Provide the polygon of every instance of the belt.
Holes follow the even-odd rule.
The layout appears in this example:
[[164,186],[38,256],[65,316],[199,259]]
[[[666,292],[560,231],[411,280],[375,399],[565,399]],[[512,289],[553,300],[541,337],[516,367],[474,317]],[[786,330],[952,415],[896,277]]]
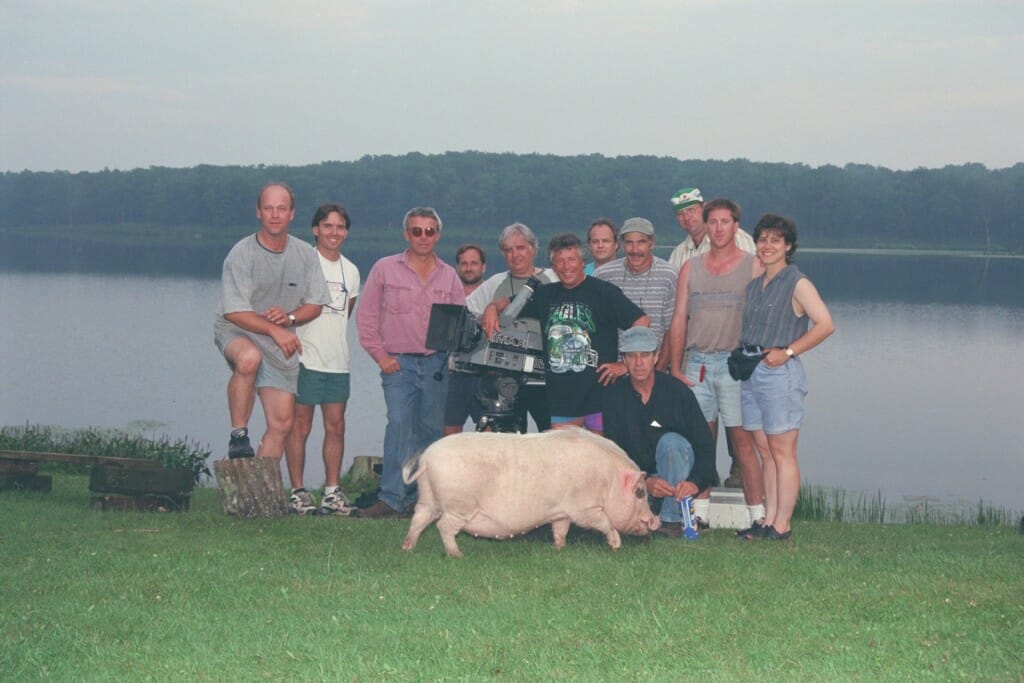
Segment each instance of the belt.
[[419,358],[426,358],[435,354],[419,353],[406,353],[398,353],[397,355],[414,357]]

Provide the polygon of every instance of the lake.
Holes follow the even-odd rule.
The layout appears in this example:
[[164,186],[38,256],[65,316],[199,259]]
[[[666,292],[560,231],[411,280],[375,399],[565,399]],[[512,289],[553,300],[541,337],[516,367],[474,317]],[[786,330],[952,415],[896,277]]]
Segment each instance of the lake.
[[[891,506],[924,498],[938,504],[955,506],[983,500],[1015,510],[1024,509],[1024,453],[1015,429],[1024,372],[1018,362],[1024,328],[1024,260],[926,256],[878,256],[807,252],[797,260],[821,291],[835,318],[837,334],[804,357],[809,379],[806,420],[800,438],[801,477],[809,483],[871,494],[880,490]],[[0,425],[35,423],[77,427],[100,426],[193,438],[212,447],[216,458],[222,457],[227,444],[228,421],[225,392],[229,371],[212,342],[212,322],[219,295],[219,281],[204,277],[154,277],[101,274],[18,272],[0,271]],[[353,396],[348,405],[346,468],[356,454],[381,454],[385,410],[376,367],[358,344],[352,326]],[[318,423],[310,440],[306,483],[311,486],[323,484],[318,442],[322,434]],[[719,454],[719,471],[724,475],[729,467],[723,445]],[[257,404],[252,430],[259,435],[262,417]],[[370,263],[358,263],[365,277]]]

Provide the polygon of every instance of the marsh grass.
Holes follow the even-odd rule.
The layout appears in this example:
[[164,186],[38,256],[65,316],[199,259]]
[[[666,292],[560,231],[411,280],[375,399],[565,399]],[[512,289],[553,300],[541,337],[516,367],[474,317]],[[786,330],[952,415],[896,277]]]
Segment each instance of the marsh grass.
[[102,513],[89,511],[85,477],[57,474],[51,494],[0,492],[0,536],[4,581],[0,597],[0,680],[330,680],[363,681],[503,680],[634,681],[661,680],[1021,680],[1024,607],[1020,569],[1024,538],[1011,527],[798,522],[789,543],[739,542],[729,530],[712,530],[695,542],[627,537],[615,553],[595,533],[574,531],[565,550],[554,551],[544,531],[501,543],[459,535],[464,561],[445,558],[436,529],[427,529],[414,554],[398,550],[409,520],[290,517],[247,521],[223,517],[213,489],[197,489],[189,513]]
[[[157,460],[167,467],[177,467],[192,471],[198,484],[211,475],[206,463],[212,451],[187,438],[172,438],[168,436],[147,437],[141,431],[147,425],[140,425],[140,431],[133,432],[96,428],[69,430],[50,426],[26,424],[25,426],[0,426],[0,449],[9,450],[36,451]],[[63,463],[46,463],[43,468],[48,471],[61,471],[71,473],[83,473],[88,471],[88,466]]]
[[1016,525],[1021,513],[980,500],[975,507],[970,505],[962,506],[940,505],[925,499],[909,503],[902,507],[893,507],[887,504],[880,491],[870,494],[852,494],[844,490],[813,485],[804,483],[801,488],[794,514],[795,519],[808,521],[853,522],[876,524],[891,523],[953,525],[1009,526]]

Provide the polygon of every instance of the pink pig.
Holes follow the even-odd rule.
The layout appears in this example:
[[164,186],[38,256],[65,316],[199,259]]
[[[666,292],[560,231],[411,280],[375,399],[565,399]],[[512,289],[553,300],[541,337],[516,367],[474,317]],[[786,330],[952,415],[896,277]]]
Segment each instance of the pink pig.
[[660,521],[649,509],[643,473],[615,443],[578,427],[536,434],[460,433],[440,439],[406,464],[402,472],[405,483],[419,482],[419,497],[402,550],[412,551],[424,529],[435,520],[448,556],[462,557],[454,537],[463,529],[473,535],[501,539],[525,533],[550,521],[556,548],[562,548],[571,523],[603,532],[611,549],[621,547],[620,531],[636,535],[646,535],[660,527]]

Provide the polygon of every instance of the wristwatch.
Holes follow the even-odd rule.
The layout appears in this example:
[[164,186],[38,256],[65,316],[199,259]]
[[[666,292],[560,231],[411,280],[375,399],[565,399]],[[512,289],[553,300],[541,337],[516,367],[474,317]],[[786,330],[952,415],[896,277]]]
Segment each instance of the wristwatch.
[[792,348],[789,347],[785,348],[785,354],[786,354],[788,358],[792,358],[796,356],[796,355]]
[[290,323],[293,327],[297,325],[297,320],[295,315],[289,312],[288,317]]

